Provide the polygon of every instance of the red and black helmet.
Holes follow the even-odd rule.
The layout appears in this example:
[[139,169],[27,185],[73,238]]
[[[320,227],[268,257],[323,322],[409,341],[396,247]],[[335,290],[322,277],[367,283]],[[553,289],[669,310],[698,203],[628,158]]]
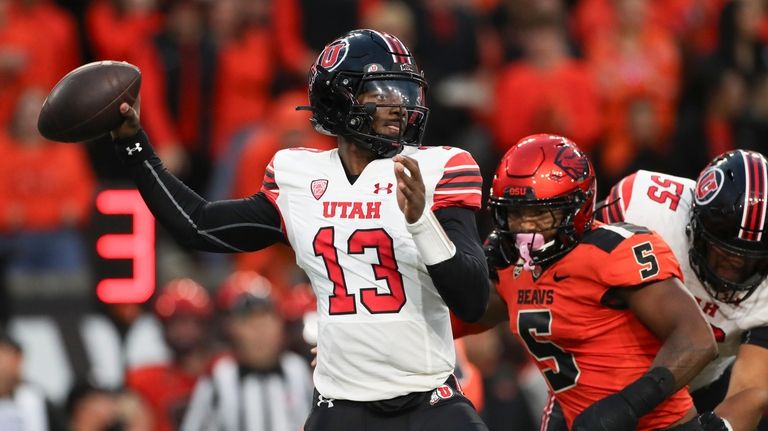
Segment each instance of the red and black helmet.
[[[753,151],[735,150],[718,156],[706,166],[697,179],[688,232],[691,243],[689,257],[692,268],[704,286],[716,300],[728,303],[739,303],[751,295],[768,274],[768,227],[766,223],[768,208],[768,162],[762,154]],[[735,259],[740,270],[731,274],[730,280],[720,275],[709,264],[708,254],[719,253],[714,259]]]
[[596,192],[596,182],[592,165],[587,156],[570,140],[561,136],[546,134],[539,134],[525,137],[507,151],[500,162],[493,180],[490,199],[490,206],[495,230],[501,234],[508,246],[515,244],[515,235],[522,232],[514,232],[508,225],[508,214],[511,209],[527,206],[545,207],[552,210],[561,208],[564,212],[562,221],[556,228],[554,243],[531,255],[534,264],[541,265],[554,261],[575,247],[586,231],[591,230]]
[[210,297],[205,288],[195,281],[189,278],[176,278],[165,284],[162,288],[154,303],[154,310],[157,316],[162,320],[166,320],[181,314],[185,314],[194,316],[205,319],[210,317],[212,313],[212,305]]
[[[309,78],[309,102],[313,115],[311,121],[317,131],[334,136],[341,136],[359,146],[371,151],[379,157],[391,157],[400,152],[404,145],[419,146],[423,136],[429,111],[426,107],[426,82],[409,49],[396,36],[374,30],[363,29],[350,31],[326,46],[310,69]],[[398,108],[403,114],[398,136],[387,136],[376,133],[373,129],[373,116],[377,108]],[[373,103],[360,103],[357,96],[368,91],[381,91],[397,95],[398,104],[389,100]]]
[[247,311],[257,306],[267,308],[272,308],[274,304],[272,289],[272,284],[270,280],[255,271],[245,270],[238,270],[229,275],[222,283],[217,292],[216,297],[217,308],[221,311],[226,313]]

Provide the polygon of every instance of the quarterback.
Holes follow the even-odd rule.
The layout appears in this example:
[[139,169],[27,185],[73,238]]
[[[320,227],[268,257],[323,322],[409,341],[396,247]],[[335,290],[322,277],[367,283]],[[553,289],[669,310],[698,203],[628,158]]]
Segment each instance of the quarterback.
[[330,152],[296,148],[277,151],[267,168],[261,192],[244,199],[214,202],[205,201],[165,170],[139,126],[138,111],[125,104],[120,108],[127,121],[113,133],[118,154],[126,162],[145,201],[161,223],[183,244],[202,250],[222,252],[256,251],[282,240],[290,243],[316,294],[319,317],[318,356],[313,378],[316,390],[312,411],[303,429],[343,431],[409,429],[456,431],[487,429],[460,390],[452,373],[456,362],[448,309],[465,321],[477,320],[485,310],[488,298],[487,267],[476,228],[474,212],[480,207],[481,179],[478,166],[469,153],[452,147],[420,147],[429,111],[425,106],[426,83],[408,48],[394,36],[373,30],[354,30],[328,44],[312,66],[309,76],[309,103],[315,130],[338,137],[338,148]]
[[607,222],[626,221],[645,226],[658,232],[668,243],[681,264],[685,277],[685,285],[698,303],[711,327],[719,347],[719,357],[708,365],[692,382],[690,387],[696,407],[703,414],[695,421],[678,429],[683,430],[722,430],[745,431],[754,429],[768,406],[768,289],[765,284],[768,271],[768,233],[765,225],[766,219],[768,162],[763,155],[750,151],[736,150],[717,157],[703,170],[697,181],[648,171],[639,171],[623,179],[612,188],[599,215]]

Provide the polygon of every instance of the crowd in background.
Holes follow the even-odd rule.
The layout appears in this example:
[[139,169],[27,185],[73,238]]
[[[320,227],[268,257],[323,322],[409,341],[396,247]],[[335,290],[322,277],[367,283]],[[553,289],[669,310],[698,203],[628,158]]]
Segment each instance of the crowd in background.
[[[122,429],[170,430],[187,420],[189,429],[205,429],[203,411],[233,409],[228,403],[252,402],[255,416],[271,418],[263,429],[295,429],[290,419],[303,416],[308,403],[314,299],[288,247],[232,256],[187,252],[157,230],[157,295],[145,305],[100,303],[93,292],[100,265],[94,257],[94,199],[100,189],[130,186],[106,136],[77,146],[47,142],[36,131],[37,114],[46,94],[64,74],[80,64],[101,59],[124,60],[141,67],[141,121],[167,167],[206,199],[245,197],[259,190],[266,165],[276,150],[288,147],[334,148],[334,139],[313,132],[307,112],[294,109],[306,103],[307,70],[325,43],[353,28],[373,28],[397,35],[413,52],[428,81],[429,124],[423,144],[456,146],[469,150],[481,166],[487,184],[498,158],[523,135],[548,131],[570,137],[594,158],[601,196],[619,178],[640,168],[693,177],[715,155],[736,147],[768,153],[768,3],[762,0],[69,0],[0,0],[0,263],[3,267],[0,306],[0,430],[22,417],[37,417],[38,429],[68,429],[75,431]],[[546,389],[508,330],[467,337],[462,372],[474,377],[475,400],[491,430],[535,430]],[[259,398],[277,390],[268,377],[274,372],[291,373],[293,380],[277,407]],[[267,389],[240,401],[225,388],[237,383]],[[481,237],[489,230],[486,213],[478,214]],[[176,305],[164,311],[161,299],[166,289]],[[296,414],[283,419],[280,408]],[[236,418],[227,426],[243,428]]]

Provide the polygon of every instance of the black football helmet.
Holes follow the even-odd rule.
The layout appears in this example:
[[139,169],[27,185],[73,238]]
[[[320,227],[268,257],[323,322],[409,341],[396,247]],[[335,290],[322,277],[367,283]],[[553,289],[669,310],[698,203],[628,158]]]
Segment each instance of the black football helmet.
[[494,176],[489,202],[494,229],[501,237],[502,255],[509,259],[517,256],[513,248],[518,235],[526,232],[515,231],[509,226],[508,217],[526,207],[537,207],[563,211],[564,215],[556,229],[556,238],[539,250],[529,252],[534,265],[548,265],[563,256],[576,246],[586,232],[592,229],[596,190],[596,181],[593,167],[587,156],[570,140],[562,136],[546,134],[538,134],[523,138],[504,155]]
[[697,181],[688,232],[690,243],[690,263],[698,278],[713,297],[721,302],[737,304],[749,297],[768,274],[768,232],[766,228],[766,214],[768,210],[768,162],[762,154],[753,151],[735,150],[717,157],[704,168]]
[[[391,157],[400,152],[404,145],[419,146],[425,129],[428,113],[425,103],[427,85],[408,48],[398,39],[390,34],[373,30],[364,29],[349,32],[326,46],[310,69],[309,78],[309,95],[310,107],[313,114],[311,121],[316,131],[333,136],[341,136],[355,144],[371,151],[379,157]],[[387,108],[395,110],[394,120],[387,127],[393,132],[388,134],[377,133],[374,128],[376,110]],[[361,102],[363,94],[368,102]]]

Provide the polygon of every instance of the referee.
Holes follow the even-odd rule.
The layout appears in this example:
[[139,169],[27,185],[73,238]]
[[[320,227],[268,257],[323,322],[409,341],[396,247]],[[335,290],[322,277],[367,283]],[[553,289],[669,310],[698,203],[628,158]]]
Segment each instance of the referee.
[[233,352],[215,361],[210,372],[199,380],[196,386],[182,426],[182,431],[295,431],[301,429],[309,412],[313,388],[310,369],[305,359],[296,354],[284,350],[284,323],[267,294],[247,291],[233,295],[220,291],[218,296],[226,298],[226,332]]

